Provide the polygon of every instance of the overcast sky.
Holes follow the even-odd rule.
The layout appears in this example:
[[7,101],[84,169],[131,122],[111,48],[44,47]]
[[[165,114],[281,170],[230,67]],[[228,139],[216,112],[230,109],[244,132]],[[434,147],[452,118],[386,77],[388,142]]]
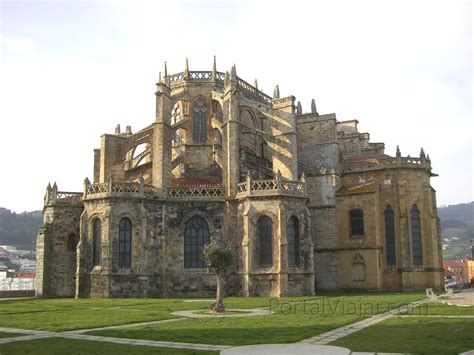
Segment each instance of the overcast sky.
[[310,98],[315,98],[319,113],[336,113],[338,120],[358,119],[360,132],[370,132],[371,142],[386,142],[386,153],[393,155],[398,144],[403,155],[419,156],[421,146],[430,155],[436,176],[431,183],[437,191],[438,205],[473,201],[472,34],[472,4],[465,2],[316,2],[310,1],[224,2],[62,1],[0,1],[1,11],[0,105],[1,131],[0,205],[18,212],[41,209],[46,185],[55,181],[62,191],[81,191],[84,178],[93,176],[93,149],[99,147],[101,133],[113,133],[116,124],[129,125],[136,131],[153,122],[155,83],[166,59],[169,74],[184,70],[185,57],[189,57],[190,70],[210,70],[216,54],[218,71],[227,71],[235,62],[238,76],[251,83],[257,77],[260,88],[271,95],[275,84],[279,84],[282,96],[293,95],[302,102],[304,111],[310,111]]

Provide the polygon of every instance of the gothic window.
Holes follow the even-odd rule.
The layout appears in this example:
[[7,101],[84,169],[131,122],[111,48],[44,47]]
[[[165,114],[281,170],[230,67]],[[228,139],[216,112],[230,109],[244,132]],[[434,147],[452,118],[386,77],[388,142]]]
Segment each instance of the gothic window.
[[171,119],[171,123],[172,125],[177,123],[182,119],[180,106],[179,103],[176,103],[173,108]]
[[205,99],[199,98],[196,102],[194,108],[194,120],[193,124],[194,132],[193,136],[195,144],[200,143],[205,143],[207,139],[207,120],[206,116],[207,110],[207,105]]
[[360,209],[352,209],[354,210],[350,210],[350,235],[353,236],[363,236],[364,234],[364,224],[363,211]]
[[268,216],[263,216],[258,220],[259,240],[259,256],[260,266],[271,266],[273,262],[272,253],[272,221]]
[[208,224],[204,219],[198,216],[195,216],[186,223],[184,239],[184,264],[185,268],[203,268],[206,266],[202,256],[202,248],[206,245],[210,243],[210,236]]
[[288,264],[291,266],[299,266],[299,223],[297,218],[293,216],[289,220],[287,229],[288,249]]
[[413,266],[422,266],[422,252],[421,237],[420,214],[418,209],[416,205],[413,205],[410,213],[412,238],[412,244]]
[[221,106],[219,102],[214,100],[213,103],[213,108],[214,116],[218,121],[223,122],[223,111]]
[[385,220],[385,231],[386,253],[386,265],[396,265],[396,254],[395,233],[394,216],[394,212],[390,205],[388,205],[385,210],[384,214]]
[[73,233],[72,233],[68,236],[67,243],[67,250],[70,251],[74,252],[76,251],[77,243],[77,239],[75,234]]
[[119,223],[119,241],[118,246],[119,244],[118,257],[118,263],[119,267],[131,267],[132,243],[132,221],[128,218],[122,218]]
[[92,266],[96,266],[100,264],[101,252],[101,222],[99,218],[95,218],[93,224],[93,231],[92,262]]
[[181,139],[180,138],[180,134],[179,129],[176,129],[175,133],[174,134],[173,145],[177,145],[180,144]]

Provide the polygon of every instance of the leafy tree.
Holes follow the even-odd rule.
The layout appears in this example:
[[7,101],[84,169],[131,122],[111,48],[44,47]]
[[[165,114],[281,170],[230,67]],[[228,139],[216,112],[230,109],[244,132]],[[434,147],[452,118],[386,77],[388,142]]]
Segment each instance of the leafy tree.
[[209,307],[210,310],[217,313],[225,312],[225,308],[223,302],[226,272],[227,272],[233,261],[233,257],[231,249],[223,245],[218,241],[216,240],[203,247],[203,258],[207,265],[209,271],[216,273],[217,287],[215,303]]

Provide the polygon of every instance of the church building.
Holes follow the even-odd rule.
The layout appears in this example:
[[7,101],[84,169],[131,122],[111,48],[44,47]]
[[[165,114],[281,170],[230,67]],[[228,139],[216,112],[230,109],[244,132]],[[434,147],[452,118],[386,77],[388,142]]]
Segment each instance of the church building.
[[319,114],[313,99],[309,113],[303,113],[301,104],[293,96],[281,97],[277,85],[272,97],[260,91],[256,82],[252,85],[238,76],[235,65],[226,73],[217,71],[215,59],[211,71],[189,71],[187,59],[184,71],[169,75],[166,66],[157,84],[155,120],[135,133],[128,125],[124,133],[118,125],[113,134],[102,134],[99,148],[94,150],[93,176],[84,180],[82,192],[61,192],[56,184],[47,186],[43,209],[44,221],[37,238],[37,268],[36,289],[38,297],[187,297],[210,296],[215,292],[215,276],[209,273],[202,258],[202,246],[218,239],[233,250],[235,259],[226,282],[227,294],[243,296],[284,296],[313,295],[323,290],[411,290],[443,287],[443,271],[440,227],[434,190],[429,183],[433,175],[430,159],[422,149],[418,157],[403,156],[398,148],[393,156],[385,153],[384,143],[370,142],[369,134],[358,132],[357,120],[339,121],[334,113]]

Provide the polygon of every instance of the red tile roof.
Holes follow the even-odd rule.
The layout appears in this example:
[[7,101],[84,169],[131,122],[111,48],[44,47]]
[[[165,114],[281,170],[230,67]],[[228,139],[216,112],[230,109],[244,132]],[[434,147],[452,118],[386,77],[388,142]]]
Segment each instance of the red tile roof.
[[14,277],[17,278],[35,278],[36,274],[35,272],[16,272],[15,274],[14,272]]
[[175,189],[186,188],[197,188],[201,187],[212,188],[217,188],[222,187],[221,180],[219,179],[198,179],[180,178],[176,178],[171,181],[171,187]]

